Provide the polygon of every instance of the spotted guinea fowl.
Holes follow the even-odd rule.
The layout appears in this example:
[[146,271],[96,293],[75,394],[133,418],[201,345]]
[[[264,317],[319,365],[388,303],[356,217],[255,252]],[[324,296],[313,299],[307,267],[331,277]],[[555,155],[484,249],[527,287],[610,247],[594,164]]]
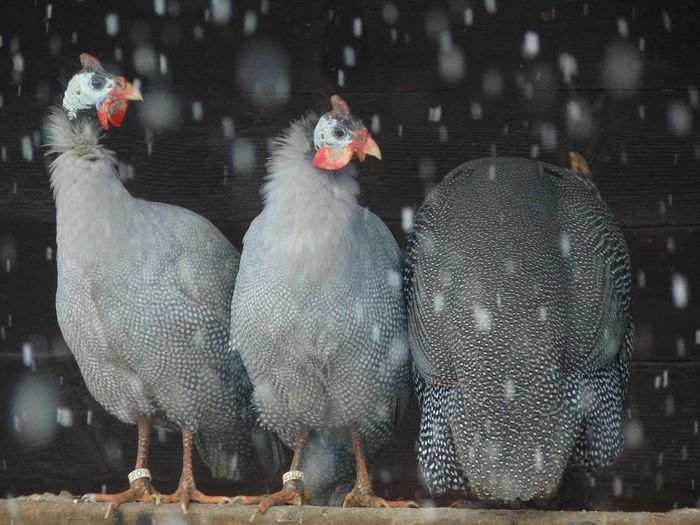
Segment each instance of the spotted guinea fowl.
[[623,235],[592,182],[565,169],[515,157],[470,161],[453,170],[430,194],[415,216],[415,225],[408,242],[404,281],[409,319],[409,339],[414,358],[414,379],[421,408],[419,463],[424,480],[433,495],[453,493],[497,502],[544,501],[555,494],[566,466],[590,468],[611,464],[621,449],[621,411],[629,373],[629,360],[634,337],[630,300],[631,266]]
[[[239,259],[237,251],[208,220],[184,208],[132,198],[117,177],[115,154],[99,144],[100,130],[94,118],[77,111],[94,107],[104,128],[122,123],[128,100],[141,99],[140,93],[129,83],[106,72],[94,57],[81,55],[83,69],[70,82],[64,98],[64,110],[56,107],[49,116],[46,129],[49,154],[56,156],[49,167],[57,212],[57,252],[58,280],[56,310],[61,331],[78,364],[89,391],[104,408],[123,422],[138,424],[138,450],[135,470],[129,476],[130,488],[123,493],[89,495],[88,500],[111,502],[106,514],[125,501],[159,499],[163,501],[180,501],[185,512],[189,501],[221,503],[229,499],[203,495],[196,488],[192,471],[192,440],[216,477],[235,477],[259,472],[259,461],[273,467],[280,461],[277,439],[256,426],[256,415],[250,403],[251,385],[238,354],[229,348],[230,306]],[[151,486],[147,460],[152,421],[180,427],[183,440],[183,471],[176,494],[160,496]]]
[[360,120],[352,115],[346,103],[338,95],[331,98],[333,110],[319,118],[312,115],[297,121],[280,137],[268,165],[268,179],[263,188],[264,208],[246,233],[232,307],[232,346],[242,357],[254,386],[254,401],[263,423],[295,451],[290,471],[284,476],[282,491],[268,496],[242,497],[237,501],[250,504],[259,503],[257,512],[263,513],[272,505],[307,502],[308,491],[316,504],[338,493],[347,481],[347,466],[356,464],[356,485],[344,499],[344,506],[406,506],[413,502],[388,502],[373,495],[367,466],[391,437],[398,407],[411,387],[405,313],[400,280],[401,253],[389,230],[379,218],[356,203],[359,188],[352,156],[363,160],[367,154],[380,158],[380,150]]

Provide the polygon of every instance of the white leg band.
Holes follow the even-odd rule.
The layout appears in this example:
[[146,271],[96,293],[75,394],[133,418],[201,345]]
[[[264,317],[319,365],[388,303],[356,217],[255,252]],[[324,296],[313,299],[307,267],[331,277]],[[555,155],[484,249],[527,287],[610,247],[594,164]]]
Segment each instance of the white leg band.
[[302,471],[297,470],[293,470],[287,472],[283,474],[282,481],[283,481],[283,485],[290,481],[298,480],[299,481],[303,481],[304,475]]
[[138,479],[145,478],[152,479],[149,469],[145,468],[140,468],[132,471],[128,476],[130,486],[134,481]]

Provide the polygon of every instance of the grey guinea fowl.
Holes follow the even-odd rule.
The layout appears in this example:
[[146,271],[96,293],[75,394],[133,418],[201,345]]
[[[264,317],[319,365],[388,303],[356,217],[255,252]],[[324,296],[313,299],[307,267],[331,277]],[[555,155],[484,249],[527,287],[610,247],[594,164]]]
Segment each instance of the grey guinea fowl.
[[631,273],[629,257],[623,235],[592,182],[569,171],[535,161],[513,158],[496,158],[468,162],[453,170],[430,194],[415,216],[415,225],[408,242],[404,281],[409,319],[409,339],[414,358],[414,379],[422,414],[418,461],[425,482],[433,495],[454,493],[497,502],[544,501],[555,494],[566,466],[593,468],[610,464],[621,450],[621,411],[629,373],[629,360],[634,337],[630,300]]
[[[268,164],[268,179],[263,187],[264,209],[247,230],[232,305],[232,345],[241,355],[254,385],[254,400],[264,424],[278,433],[282,440],[296,452],[281,492],[264,497],[240,497],[238,501],[250,504],[259,503],[257,512],[263,513],[269,506],[290,503],[300,504],[308,499],[301,482],[316,503],[338,492],[347,477],[347,458],[356,452],[356,487],[345,497],[344,505],[384,506],[389,503],[373,495],[366,465],[391,438],[397,406],[411,388],[405,312],[400,281],[401,253],[389,230],[377,216],[359,206],[356,200],[359,189],[356,167],[350,162],[354,154],[361,160],[368,154],[379,157],[378,147],[360,120],[350,114],[348,106],[339,96],[333,96],[333,110],[319,118],[313,115],[296,122],[281,136]],[[391,502],[398,507],[410,502]]]
[[[49,154],[57,155],[49,167],[57,212],[57,247],[58,285],[55,304],[61,331],[78,364],[89,391],[104,408],[124,423],[139,423],[138,455],[130,489],[120,494],[92,494],[89,499],[110,502],[107,513],[124,501],[140,500],[180,501],[184,511],[190,501],[218,503],[228,499],[208,496],[197,491],[192,474],[191,453],[193,438],[214,475],[228,477],[259,472],[257,460],[273,465],[280,460],[276,438],[255,426],[256,415],[250,403],[251,385],[240,358],[229,346],[230,306],[239,258],[237,251],[208,220],[184,208],[132,198],[117,177],[115,154],[99,144],[100,133],[94,117],[76,114],[76,110],[96,103],[103,123],[119,125],[100,102],[111,96],[113,109],[125,100],[111,85],[115,84],[134,96],[134,88],[123,79],[106,73],[95,58],[82,54],[83,70],[71,82],[63,106],[77,118],[72,119],[58,107],[49,115],[46,129]],[[163,497],[152,489],[146,463],[153,420],[180,426],[183,438],[183,469],[177,493]],[[72,90],[80,90],[79,99]]]

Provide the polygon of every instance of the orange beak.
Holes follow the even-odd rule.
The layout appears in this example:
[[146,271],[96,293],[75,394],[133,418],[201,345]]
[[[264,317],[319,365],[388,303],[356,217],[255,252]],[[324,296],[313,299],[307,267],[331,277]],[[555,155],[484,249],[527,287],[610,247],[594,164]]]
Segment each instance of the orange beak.
[[123,77],[116,77],[116,86],[113,88],[97,113],[101,124],[104,129],[109,129],[110,125],[117,127],[121,126],[127,110],[128,102],[132,100],[143,101],[143,97],[139,89],[129,82]]
[[366,155],[369,155],[381,160],[381,152],[376,142],[366,129],[364,129],[359,131],[355,132],[355,138],[351,144],[352,149],[362,163],[365,159]]
[[361,129],[354,133],[352,142],[344,146],[339,147],[327,146],[319,148],[312,161],[313,167],[329,170],[337,170],[342,168],[348,164],[355,154],[361,162],[365,160],[366,155],[371,155],[381,160],[381,153],[377,144],[366,129]]
[[125,100],[143,101],[143,97],[139,89],[131,83],[123,79],[124,87],[119,89],[115,93],[116,97],[121,98]]

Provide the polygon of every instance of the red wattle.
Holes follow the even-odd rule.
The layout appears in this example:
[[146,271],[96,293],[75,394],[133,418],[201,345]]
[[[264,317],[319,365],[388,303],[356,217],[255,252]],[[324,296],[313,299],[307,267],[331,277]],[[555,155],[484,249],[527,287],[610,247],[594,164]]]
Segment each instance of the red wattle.
[[108,110],[109,116],[109,120],[112,125],[116,127],[120,127],[124,119],[126,113],[127,107],[127,102],[122,100],[116,100],[111,103]]
[[342,168],[348,164],[352,158],[353,152],[349,147],[338,147],[324,146],[319,149],[312,160],[312,166],[323,169],[330,170],[337,170]]

